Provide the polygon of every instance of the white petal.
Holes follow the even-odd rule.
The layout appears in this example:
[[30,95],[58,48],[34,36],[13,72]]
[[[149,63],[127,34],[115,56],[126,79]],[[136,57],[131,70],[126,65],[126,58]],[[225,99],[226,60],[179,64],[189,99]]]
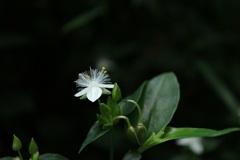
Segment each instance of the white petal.
[[98,87],[105,88],[113,88],[115,86],[112,84],[98,84]]
[[176,143],[181,146],[188,146],[194,153],[198,154],[202,154],[204,150],[203,144],[202,143],[202,139],[198,137],[193,137],[195,138],[185,138],[177,140]]
[[91,87],[87,93],[87,97],[90,101],[94,102],[100,97],[102,93],[102,89],[98,87]]
[[87,93],[89,89],[90,88],[86,88],[82,90],[74,95],[75,97],[79,97]]
[[199,142],[194,142],[196,143],[193,143],[190,145],[189,146],[194,153],[198,154],[202,154],[204,149],[203,146],[203,144]]

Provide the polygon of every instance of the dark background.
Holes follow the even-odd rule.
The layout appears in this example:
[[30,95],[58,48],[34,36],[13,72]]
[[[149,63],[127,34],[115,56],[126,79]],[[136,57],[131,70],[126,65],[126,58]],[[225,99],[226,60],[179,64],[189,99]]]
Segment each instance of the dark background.
[[[95,122],[98,111],[97,103],[92,103],[88,101],[81,101],[73,96],[78,91],[73,81],[77,79],[78,73],[100,65],[106,66],[113,82],[117,82],[121,86],[123,97],[132,93],[145,80],[164,72],[173,71],[178,78],[181,88],[181,99],[177,110],[170,125],[177,127],[200,127],[216,129],[221,129],[231,127],[239,127],[240,121],[239,95],[240,89],[239,37],[240,33],[240,0],[113,0],[75,0],[71,1],[63,0],[0,0],[0,71],[1,75],[0,84],[0,157],[17,155],[11,149],[12,137],[14,133],[22,140],[24,157],[28,156],[27,148],[32,136],[39,146],[40,153],[52,152],[61,154],[71,159],[108,159],[108,135],[90,145],[78,156],[78,151],[91,125]],[[196,159],[189,151],[179,147],[173,142],[168,142],[150,149],[143,154],[143,159],[159,160],[157,159],[178,160],[190,158],[195,159],[237,160],[240,156],[240,144],[239,133],[233,133],[212,139],[205,139],[205,153]],[[119,160],[129,148],[130,143],[123,137],[116,135],[116,156]]]

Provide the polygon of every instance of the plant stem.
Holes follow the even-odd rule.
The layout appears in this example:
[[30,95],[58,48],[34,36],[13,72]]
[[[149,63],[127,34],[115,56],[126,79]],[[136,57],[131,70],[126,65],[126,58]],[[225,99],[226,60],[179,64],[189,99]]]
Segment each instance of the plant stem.
[[20,160],[23,160],[22,154],[21,153],[19,149],[18,152],[17,150]]
[[139,114],[138,121],[139,122],[143,123],[142,122],[142,114],[140,106],[134,101],[132,100],[128,100],[125,102],[129,102],[134,104],[137,108]]
[[113,119],[113,121],[117,119],[124,119],[126,122],[129,128],[130,127],[132,126],[128,118],[129,117],[124,116],[120,115],[122,116],[118,116]]
[[111,140],[110,145],[110,151],[109,160],[114,160],[114,136],[113,127],[111,130],[110,137],[111,135],[111,139],[110,142]]

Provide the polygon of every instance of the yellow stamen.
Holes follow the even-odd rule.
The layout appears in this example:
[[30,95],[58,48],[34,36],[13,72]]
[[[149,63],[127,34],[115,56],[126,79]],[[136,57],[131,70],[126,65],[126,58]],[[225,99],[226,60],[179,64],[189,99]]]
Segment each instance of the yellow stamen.
[[108,71],[104,71],[104,74],[108,73],[106,72]]
[[91,77],[87,75],[86,78],[90,78]]
[[79,78],[82,74],[80,73],[78,74]]
[[107,69],[103,66],[102,69],[103,71]]

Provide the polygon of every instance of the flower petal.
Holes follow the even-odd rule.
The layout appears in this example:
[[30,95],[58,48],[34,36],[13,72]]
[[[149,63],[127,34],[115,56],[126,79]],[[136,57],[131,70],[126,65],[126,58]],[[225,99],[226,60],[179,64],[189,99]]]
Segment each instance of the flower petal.
[[74,95],[75,97],[79,97],[85,94],[89,91],[89,87],[87,88],[86,88],[82,90]]
[[98,87],[105,88],[113,88],[115,86],[112,84],[98,84]]
[[102,93],[102,89],[98,87],[91,87],[87,93],[87,97],[90,101],[94,102],[100,97]]

